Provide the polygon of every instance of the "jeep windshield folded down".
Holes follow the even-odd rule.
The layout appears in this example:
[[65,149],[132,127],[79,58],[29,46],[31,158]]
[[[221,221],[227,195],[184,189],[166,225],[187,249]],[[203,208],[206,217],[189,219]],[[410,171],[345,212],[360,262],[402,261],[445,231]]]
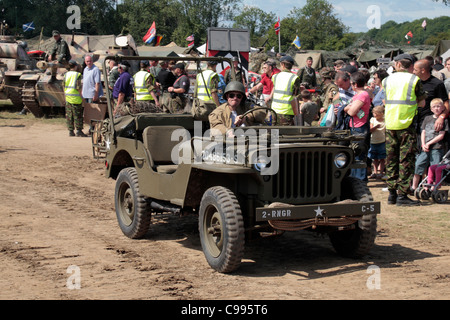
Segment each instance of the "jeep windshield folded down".
[[[198,213],[200,239],[204,254],[211,267],[220,272],[231,272],[238,268],[244,255],[246,236],[263,233],[304,230],[328,234],[335,250],[343,256],[360,257],[366,254],[374,243],[376,235],[377,216],[380,212],[380,203],[374,201],[366,183],[349,176],[350,169],[367,166],[354,159],[358,151],[357,142],[360,137],[350,135],[349,131],[333,131],[323,127],[281,126],[270,126],[271,121],[265,121],[260,125],[236,128],[233,138],[212,134],[207,121],[198,121],[188,112],[183,114],[149,113],[128,114],[117,118],[113,116],[113,103],[108,89],[108,118],[102,121],[94,121],[93,146],[94,157],[104,158],[107,176],[116,180],[115,195],[115,205],[118,222],[123,233],[129,238],[142,238],[150,231],[152,212]],[[198,71],[201,64],[208,60],[217,60],[221,64],[233,65],[227,58],[195,58],[111,57],[122,61],[136,59],[180,60],[196,65],[193,70]],[[276,115],[267,108],[263,108],[267,113],[267,119]],[[261,109],[256,104],[251,111]]]

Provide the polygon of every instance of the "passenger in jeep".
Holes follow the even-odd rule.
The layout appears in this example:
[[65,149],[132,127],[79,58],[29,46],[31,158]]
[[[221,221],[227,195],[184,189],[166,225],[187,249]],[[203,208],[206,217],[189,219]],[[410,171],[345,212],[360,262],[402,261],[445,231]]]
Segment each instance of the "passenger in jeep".
[[263,122],[266,116],[266,110],[258,110],[243,117],[242,116],[250,107],[245,105],[245,98],[246,98],[244,85],[240,82],[236,81],[232,81],[225,88],[224,96],[227,102],[218,107],[209,115],[209,119],[211,130],[211,136],[218,135],[234,136],[234,128],[244,126],[248,126],[252,125],[256,122]]

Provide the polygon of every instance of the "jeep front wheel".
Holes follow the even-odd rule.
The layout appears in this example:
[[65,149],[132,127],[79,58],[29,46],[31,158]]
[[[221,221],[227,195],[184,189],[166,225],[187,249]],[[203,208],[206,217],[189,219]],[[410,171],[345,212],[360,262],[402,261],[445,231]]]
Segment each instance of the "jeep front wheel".
[[[374,243],[376,237],[377,219],[376,214],[366,214],[354,225],[354,229],[342,231],[331,232],[329,236],[332,244],[335,249],[341,256],[353,258],[359,258],[367,254]],[[350,199],[365,202],[374,201],[371,193],[365,182],[352,177],[346,177],[342,184],[344,190],[350,192],[342,198],[346,199]]]
[[142,238],[147,232],[149,228],[151,219],[151,212],[148,204],[144,196],[140,193],[137,173],[135,168],[126,168],[120,172],[116,181],[115,192],[115,206],[117,219],[122,232],[128,237],[134,239]]
[[233,192],[226,188],[222,187],[212,187],[205,192],[201,201],[199,215],[199,231],[202,248],[207,261],[211,267],[217,271],[224,273],[231,272],[235,270],[239,267],[244,251],[245,238],[244,233],[244,226],[242,214],[239,204]]

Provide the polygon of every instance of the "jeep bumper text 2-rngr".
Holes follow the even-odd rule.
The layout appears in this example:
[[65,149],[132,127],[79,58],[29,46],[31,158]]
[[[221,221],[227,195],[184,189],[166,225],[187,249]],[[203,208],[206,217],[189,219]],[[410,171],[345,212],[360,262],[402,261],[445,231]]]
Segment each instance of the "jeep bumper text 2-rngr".
[[[125,235],[131,238],[142,238],[150,229],[152,212],[193,213],[198,215],[201,244],[206,258],[211,267],[220,272],[231,272],[238,268],[244,255],[245,240],[259,232],[270,232],[306,230],[328,234],[333,246],[340,255],[352,257],[360,257],[367,253],[373,244],[376,236],[377,215],[380,211],[380,203],[374,201],[365,182],[349,177],[350,169],[366,165],[355,160],[358,138],[345,131],[330,132],[327,128],[294,126],[286,127],[264,125],[238,128],[232,138],[214,134],[207,123],[195,120],[191,114],[139,113],[117,118],[112,118],[112,104],[108,99],[109,119],[97,125],[93,137],[94,156],[105,158],[107,176],[116,180],[115,197],[116,215],[121,229]],[[214,59],[231,64],[226,58],[177,58],[197,64],[209,59]],[[123,60],[142,59],[146,58],[115,57]]]

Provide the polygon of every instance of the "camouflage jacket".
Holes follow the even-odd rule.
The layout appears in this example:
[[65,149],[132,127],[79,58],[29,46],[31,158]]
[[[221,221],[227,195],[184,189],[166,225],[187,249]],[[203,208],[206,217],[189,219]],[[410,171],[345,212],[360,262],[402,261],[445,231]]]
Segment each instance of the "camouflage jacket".
[[71,56],[69,48],[67,43],[64,39],[60,38],[54,45],[50,54],[51,55],[52,55],[56,54],[56,58],[59,63],[60,63],[65,60],[67,63],[71,58]]

